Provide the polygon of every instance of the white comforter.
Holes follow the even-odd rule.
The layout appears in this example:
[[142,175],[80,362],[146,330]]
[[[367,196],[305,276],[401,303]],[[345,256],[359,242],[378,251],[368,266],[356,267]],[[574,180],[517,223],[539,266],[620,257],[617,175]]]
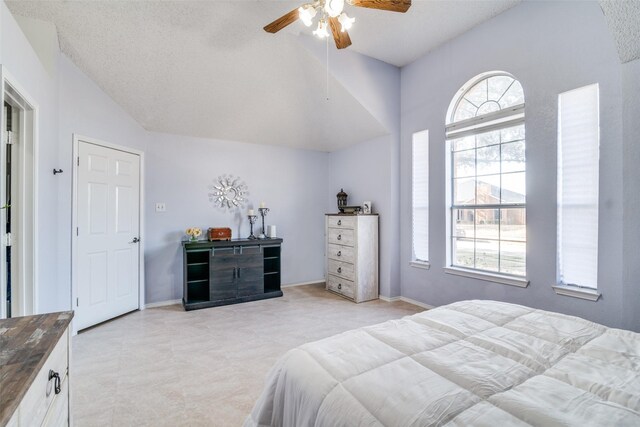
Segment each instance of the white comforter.
[[458,426],[640,426],[640,334],[605,327],[579,318],[494,301],[463,301],[396,320],[347,332],[291,350],[274,367],[268,376],[265,389],[244,426],[420,426],[435,425]]

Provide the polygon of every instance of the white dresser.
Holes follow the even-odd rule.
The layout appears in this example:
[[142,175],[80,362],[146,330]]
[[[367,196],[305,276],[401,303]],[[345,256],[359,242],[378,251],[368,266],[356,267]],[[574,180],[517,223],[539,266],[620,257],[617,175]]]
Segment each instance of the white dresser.
[[326,272],[325,277],[327,290],[334,292],[357,303],[370,300],[377,299],[379,295],[378,248],[378,214],[363,215],[326,214],[325,236],[326,240]]
[[70,410],[69,360],[70,356],[70,323],[74,312],[61,312],[48,314],[7,319],[0,320],[0,371],[4,373],[0,378],[0,426],[16,427],[47,426],[58,427],[71,425]]

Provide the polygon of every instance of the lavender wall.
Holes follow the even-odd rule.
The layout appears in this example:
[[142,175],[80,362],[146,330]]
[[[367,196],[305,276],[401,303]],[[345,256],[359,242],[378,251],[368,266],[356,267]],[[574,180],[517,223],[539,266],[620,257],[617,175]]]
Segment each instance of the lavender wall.
[[[430,130],[430,239],[431,269],[427,271],[407,266],[411,253],[411,225],[409,209],[403,209],[401,219],[401,259],[402,295],[435,306],[463,299],[476,298],[502,300],[577,315],[612,326],[625,326],[639,329],[636,313],[640,311],[640,299],[626,299],[629,291],[636,288],[630,283],[623,283],[623,175],[622,94],[627,91],[621,79],[621,68],[614,44],[597,2],[524,2],[519,5],[466,33],[402,69],[401,206],[410,207],[411,133],[425,129]],[[527,276],[531,284],[526,289],[444,274],[446,260],[445,247],[445,157],[444,124],[447,108],[456,91],[471,77],[490,70],[503,70],[511,73],[522,82],[526,98],[528,259]],[[596,303],[555,294],[551,287],[556,282],[556,125],[558,93],[596,82],[600,84],[601,126],[599,287],[604,296]],[[637,101],[629,100],[628,115],[637,114]],[[628,67],[629,80],[637,80],[637,67]],[[629,181],[637,180],[638,171],[627,168]],[[626,221],[638,221],[638,213],[629,211],[633,218]],[[637,240],[629,246],[637,252]]]
[[72,160],[73,134],[76,134],[143,151],[147,149],[147,132],[64,55],[57,52],[58,64],[57,69],[59,94],[58,98],[59,114],[57,150],[58,167],[64,169],[64,174],[56,175],[57,185],[57,192],[56,196],[58,216],[57,235],[58,269],[58,307],[67,307],[70,300],[71,268],[71,235],[72,189]]
[[638,285],[640,276],[640,217],[640,174],[638,165],[640,164],[640,110],[640,59],[635,61],[622,65],[624,137],[623,162],[623,197],[624,201],[623,216],[624,231],[623,236],[623,320],[622,327],[640,331],[640,286]]
[[400,296],[399,251],[399,189],[400,83],[400,70],[396,67],[350,50],[341,50],[331,49],[328,66],[326,62],[325,45],[311,37],[300,35],[299,40],[328,70],[338,83],[360,102],[378,122],[383,125],[387,134],[329,154],[329,169],[327,199],[330,203],[330,212],[336,212],[336,194],[342,187],[349,195],[349,204],[360,204],[367,199],[373,202],[374,211],[380,214],[379,232],[380,270],[379,290],[381,295],[391,297]]
[[329,154],[329,170],[328,179],[330,190],[329,198],[331,205],[329,212],[337,212],[336,195],[342,187],[349,196],[348,201],[349,205],[362,205],[362,201],[372,201],[373,212],[379,214],[379,283],[380,293],[384,296],[394,296],[399,295],[399,279],[394,269],[397,265],[398,241],[394,236],[394,231],[398,224],[394,219],[396,204],[392,204],[391,197],[393,187],[390,178],[393,174],[391,161],[394,137],[381,137],[370,141],[366,141]]
[[[248,186],[250,203],[256,211],[261,201],[265,201],[270,210],[265,223],[276,225],[278,237],[284,238],[282,250],[282,283],[287,284],[324,280],[324,212],[328,209],[326,195],[328,164],[328,153],[262,145],[187,137],[155,133],[149,133],[150,144],[146,154],[147,162],[145,208],[147,212],[145,261],[147,302],[164,301],[182,297],[182,255],[180,243],[186,228],[196,226],[205,230],[209,227],[231,227],[234,237],[246,237],[250,233],[246,210],[231,212],[216,209],[208,199],[209,186],[220,174],[232,174],[243,179]],[[156,202],[166,203],[167,212],[155,213],[154,207]]]
[[[0,1],[0,63],[16,77],[28,93],[38,102],[40,118],[39,127],[39,259],[38,270],[40,277],[38,312],[70,309],[72,154],[72,138],[74,133],[141,150],[146,154],[145,246],[146,284],[146,303],[180,298],[182,293],[182,271],[179,241],[186,226],[230,226],[234,231],[234,236],[248,236],[249,228],[246,219],[239,220],[237,215],[216,211],[207,200],[208,186],[220,173],[231,173],[241,176],[249,185],[251,202],[266,201],[272,210],[267,218],[267,224],[277,224],[278,234],[285,239],[283,250],[283,284],[323,280],[324,264],[324,214],[330,207],[326,197],[327,189],[328,154],[312,151],[174,136],[147,132],[66,57],[58,51],[38,53],[56,57],[55,69],[45,70],[29,42],[4,3]],[[162,214],[153,212],[156,200],[167,203],[167,212]],[[63,168],[64,174],[52,176],[51,169]]]
[[[37,132],[39,136],[38,159],[38,245],[38,262],[36,267],[40,282],[37,291],[36,309],[40,312],[52,311],[60,308],[59,301],[60,292],[57,280],[58,268],[58,236],[57,232],[59,213],[57,209],[57,198],[58,182],[51,172],[54,167],[59,167],[58,158],[58,106],[57,101],[58,91],[55,76],[51,76],[44,68],[25,36],[4,3],[0,0],[0,64],[21,84],[21,89],[37,103],[39,115]],[[67,307],[71,298],[67,293]]]

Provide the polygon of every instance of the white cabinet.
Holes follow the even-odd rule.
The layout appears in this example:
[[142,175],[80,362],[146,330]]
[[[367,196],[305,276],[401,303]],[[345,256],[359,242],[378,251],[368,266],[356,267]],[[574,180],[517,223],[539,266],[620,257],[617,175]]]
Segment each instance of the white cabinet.
[[326,257],[326,270],[325,275],[326,289],[356,302],[360,302],[377,299],[379,294],[378,281],[378,215],[361,215],[327,214],[325,231],[326,245],[325,251]]
[[70,349],[70,339],[68,326],[34,378],[7,425],[20,427],[25,426],[70,426],[69,397],[69,377],[68,373]]

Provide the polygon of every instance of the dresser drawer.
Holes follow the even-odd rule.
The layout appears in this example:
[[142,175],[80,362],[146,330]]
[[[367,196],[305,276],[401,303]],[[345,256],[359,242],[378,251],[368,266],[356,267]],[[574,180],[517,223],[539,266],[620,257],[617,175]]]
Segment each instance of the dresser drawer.
[[345,262],[354,263],[355,257],[354,249],[350,247],[332,244],[329,244],[327,248],[328,253],[327,254],[328,258]]
[[355,286],[353,281],[348,280],[329,274],[327,280],[327,289],[343,295],[353,299],[355,294],[354,292]]
[[40,426],[43,422],[50,406],[55,397],[60,397],[64,392],[65,388],[56,396],[54,388],[55,379],[49,380],[49,375],[50,369],[58,373],[61,382],[61,386],[67,382],[68,362],[68,330],[66,330],[48,357],[43,366],[36,376],[31,386],[26,393],[20,405],[19,412],[19,425],[24,426]]
[[328,243],[333,244],[350,246],[354,246],[355,240],[355,234],[354,230],[348,229],[341,229],[329,228],[327,232]]
[[350,280],[355,280],[355,273],[353,264],[343,262],[329,259],[327,263],[327,267],[328,273]]
[[61,386],[61,393],[55,395],[48,412],[43,422],[42,427],[56,427],[69,425],[69,403],[68,378],[67,376]]
[[350,216],[328,216],[328,227],[334,228],[349,229],[354,229],[356,224],[356,217]]

